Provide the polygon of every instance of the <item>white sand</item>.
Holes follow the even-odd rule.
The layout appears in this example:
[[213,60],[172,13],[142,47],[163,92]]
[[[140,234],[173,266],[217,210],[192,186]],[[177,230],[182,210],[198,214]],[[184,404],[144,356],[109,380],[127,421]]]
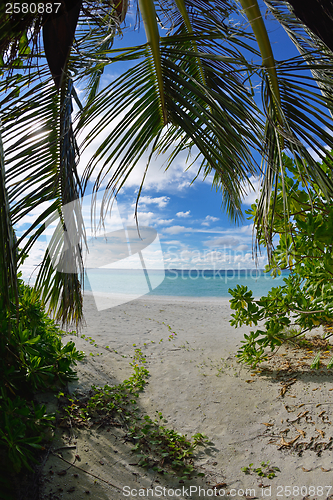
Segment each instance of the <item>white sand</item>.
[[[70,385],[68,389],[86,393],[92,384],[99,385],[119,383],[131,374],[129,362],[134,350],[133,344],[143,349],[151,377],[145,390],[139,398],[140,408],[152,417],[160,410],[168,421],[167,425],[190,436],[198,432],[206,434],[214,444],[200,450],[197,462],[205,477],[179,483],[179,478],[158,475],[132,464],[138,461],[131,451],[132,444],[123,440],[124,431],[113,427],[109,433],[104,429],[75,430],[70,444],[76,443],[76,449],[60,450],[64,459],[72,462],[76,453],[81,458],[74,463],[101,479],[97,479],[71,466],[65,476],[56,474],[69,466],[51,454],[44,468],[44,499],[66,498],[79,499],[90,497],[96,500],[135,498],[147,498],[144,488],[162,487],[162,495],[160,490],[150,491],[149,498],[204,498],[216,484],[224,483],[225,498],[243,498],[243,494],[263,498],[262,486],[271,486],[271,492],[266,489],[266,498],[301,498],[310,493],[309,498],[325,498],[333,493],[325,487],[333,483],[331,468],[331,451],[327,448],[319,457],[314,449],[306,449],[300,457],[295,448],[296,443],[316,436],[316,442],[328,442],[333,433],[331,425],[318,416],[324,409],[329,416],[332,412],[333,394],[330,372],[313,372],[305,365],[297,374],[297,382],[289,387],[283,398],[279,395],[283,382],[296,375],[282,357],[276,357],[276,368],[254,376],[252,371],[239,365],[234,356],[247,328],[235,329],[229,325],[230,311],[228,300],[219,299],[187,299],[164,297],[147,297],[110,309],[98,312],[90,295],[86,294],[84,306],[87,324],[82,333],[95,339],[98,348],[79,337],[69,336],[88,356],[78,367],[79,381]],[[252,463],[257,467],[265,460],[282,470],[272,479],[260,479],[256,474],[246,475],[240,469]],[[59,429],[52,449],[67,445],[68,429]],[[293,446],[280,448],[282,435],[288,443],[299,434],[298,429],[305,431],[305,439],[301,435]],[[287,355],[294,370],[300,354],[289,350]],[[313,423],[303,417],[295,423],[289,422],[305,411],[312,416]],[[121,488],[131,486],[133,495],[127,496],[107,482]],[[324,487],[322,496],[320,489],[309,490],[309,486]],[[167,340],[171,332],[178,333],[174,340]],[[117,353],[105,351],[104,346],[116,349]],[[287,486],[296,488],[289,497]],[[185,487],[185,491],[171,492],[170,488],[178,489]],[[90,352],[103,355],[89,357]],[[199,494],[193,487],[203,488]],[[75,491],[68,492],[74,485]],[[324,438],[318,431],[324,432]]]

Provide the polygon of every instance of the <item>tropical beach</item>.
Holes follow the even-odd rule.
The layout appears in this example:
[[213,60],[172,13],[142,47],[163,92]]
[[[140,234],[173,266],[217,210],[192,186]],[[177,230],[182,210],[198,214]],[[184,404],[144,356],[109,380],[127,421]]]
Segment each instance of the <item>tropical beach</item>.
[[306,499],[333,498],[331,479],[333,332],[333,87],[332,0],[287,1],[265,0],[116,0],[22,0],[0,3],[0,497],[6,500],[33,500],[149,498],[299,498]]
[[[73,498],[114,499],[142,497],[185,498],[200,498],[218,493],[222,498],[277,498],[290,496],[290,487],[292,498],[302,498],[308,495],[312,498],[330,497],[331,460],[329,446],[332,440],[331,419],[333,396],[330,370],[310,370],[312,354],[294,347],[280,350],[273,359],[258,370],[252,370],[237,363],[235,353],[249,327],[234,329],[229,322],[231,310],[227,299],[163,297],[146,297],[103,311],[97,311],[92,295],[86,293],[84,300],[85,326],[82,333],[85,337],[72,335],[66,338],[74,341],[79,350],[84,350],[87,356],[77,367],[79,380],[68,384],[69,393],[76,393],[79,398],[84,398],[92,385],[117,384],[131,375],[129,362],[136,346],[141,348],[147,360],[148,382],[139,398],[140,410],[153,417],[162,411],[166,426],[189,436],[200,432],[208,437],[209,443],[197,448],[194,461],[197,472],[205,475],[186,480],[172,474],[162,474],[138,465],[139,460],[133,450],[133,440],[126,439],[126,428],[106,424],[76,427],[58,426],[52,449],[43,467],[41,493],[44,499]],[[251,469],[260,468],[265,472],[272,466],[275,477],[260,476]],[[267,469],[260,465],[270,463]],[[316,330],[314,336],[324,332]]]

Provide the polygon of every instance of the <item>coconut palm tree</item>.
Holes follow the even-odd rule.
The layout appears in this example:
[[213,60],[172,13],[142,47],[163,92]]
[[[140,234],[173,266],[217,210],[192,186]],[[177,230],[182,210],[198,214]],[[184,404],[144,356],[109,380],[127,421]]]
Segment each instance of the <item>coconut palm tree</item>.
[[[114,4],[100,0],[62,0],[59,12],[19,15],[7,14],[7,28],[0,36],[4,70],[1,84],[2,139],[5,153],[1,155],[1,229],[4,243],[1,249],[1,285],[9,302],[15,298],[17,266],[43,231],[50,216],[57,210],[64,225],[62,206],[80,197],[98,169],[94,190],[107,183],[106,199],[119,191],[143,153],[169,152],[169,163],[185,149],[193,152],[200,163],[196,175],[214,173],[214,185],[221,190],[224,205],[233,220],[241,217],[241,201],[250,176],[263,172],[263,185],[257,220],[257,232],[270,241],[270,228],[267,224],[270,196],[283,172],[282,151],[287,150],[296,157],[301,175],[318,183],[327,197],[331,197],[333,186],[308,152],[310,146],[321,156],[326,156],[325,146],[333,147],[333,127],[329,113],[333,108],[330,92],[319,93],[314,89],[315,82],[308,69],[318,76],[328,73],[332,61],[319,43],[297,59],[276,62],[258,5],[255,0],[241,0],[242,11],[252,28],[252,32],[229,19],[240,14],[234,1],[168,0],[139,0],[138,5],[148,39],[144,45],[114,50],[112,43],[126,14],[127,3]],[[36,287],[59,319],[79,322],[82,317],[81,285],[77,273],[60,273],[53,269],[48,252],[40,267]],[[79,149],[85,149],[106,130],[107,135],[80,176],[77,171],[78,153],[76,138],[79,132],[83,138]],[[133,65],[106,87],[100,88],[101,75],[109,65],[130,60]],[[16,241],[12,227],[34,211],[39,213],[24,234]],[[261,83],[262,104],[258,105],[254,85]],[[264,160],[259,168],[254,160],[254,151],[259,151]],[[80,259],[81,245],[76,246],[77,271],[82,270]],[[74,126],[72,122],[72,103],[74,99],[78,109]],[[78,99],[75,88],[85,91],[84,99]],[[44,39],[44,54],[39,45],[41,31]],[[278,16],[277,6],[270,2],[270,9]],[[54,249],[63,244],[54,239]],[[301,29],[300,22],[293,16],[293,21]],[[80,229],[80,219],[74,219]]]

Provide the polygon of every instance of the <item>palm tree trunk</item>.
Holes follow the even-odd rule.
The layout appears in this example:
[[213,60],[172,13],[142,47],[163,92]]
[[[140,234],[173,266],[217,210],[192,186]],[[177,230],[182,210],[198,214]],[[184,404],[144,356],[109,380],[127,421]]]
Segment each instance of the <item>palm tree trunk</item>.
[[14,302],[18,304],[17,264],[17,253],[15,235],[10,215],[10,211],[6,186],[5,175],[5,169],[4,154],[1,136],[0,134],[0,306],[8,310]]
[[288,0],[288,3],[292,6],[292,10],[297,18],[324,42],[330,49],[333,53],[333,0]]

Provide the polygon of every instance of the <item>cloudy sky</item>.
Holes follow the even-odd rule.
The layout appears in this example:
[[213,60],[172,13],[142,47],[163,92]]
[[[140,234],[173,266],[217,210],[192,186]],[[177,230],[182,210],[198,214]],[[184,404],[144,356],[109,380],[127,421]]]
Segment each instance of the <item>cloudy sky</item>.
[[[209,175],[206,179],[200,178],[191,183],[196,174],[195,166],[188,169],[187,153],[178,156],[169,169],[165,171],[166,158],[161,155],[153,159],[149,168],[140,200],[138,218],[140,225],[150,227],[156,230],[162,247],[165,268],[227,269],[255,267],[252,257],[252,225],[247,219],[239,227],[231,223],[227,215],[221,208],[222,201],[221,194],[211,187],[212,179]],[[117,198],[119,211],[113,217],[114,229],[135,225],[134,215],[136,198],[148,157],[143,157],[127,180],[126,186]],[[42,238],[35,246],[25,264],[24,277],[28,277],[41,260],[47,244],[46,238]],[[278,58],[285,56],[286,43],[290,52],[290,45],[286,37],[276,24],[272,24],[271,31],[276,43],[273,47]],[[116,42],[114,46],[128,46],[145,42],[145,34],[142,26],[133,39],[128,34]],[[91,144],[81,157],[79,167],[82,173],[92,151],[101,144],[105,137],[101,136]],[[258,193],[258,179],[250,178],[255,190],[249,190],[243,201],[244,212],[255,200]],[[109,83],[115,77],[115,71],[111,64],[103,77],[103,85]],[[19,234],[38,215],[32,212],[17,228]],[[264,253],[259,259],[259,267],[264,267],[267,258]],[[151,264],[156,263],[152,253]],[[51,226],[47,232],[51,236]]]

